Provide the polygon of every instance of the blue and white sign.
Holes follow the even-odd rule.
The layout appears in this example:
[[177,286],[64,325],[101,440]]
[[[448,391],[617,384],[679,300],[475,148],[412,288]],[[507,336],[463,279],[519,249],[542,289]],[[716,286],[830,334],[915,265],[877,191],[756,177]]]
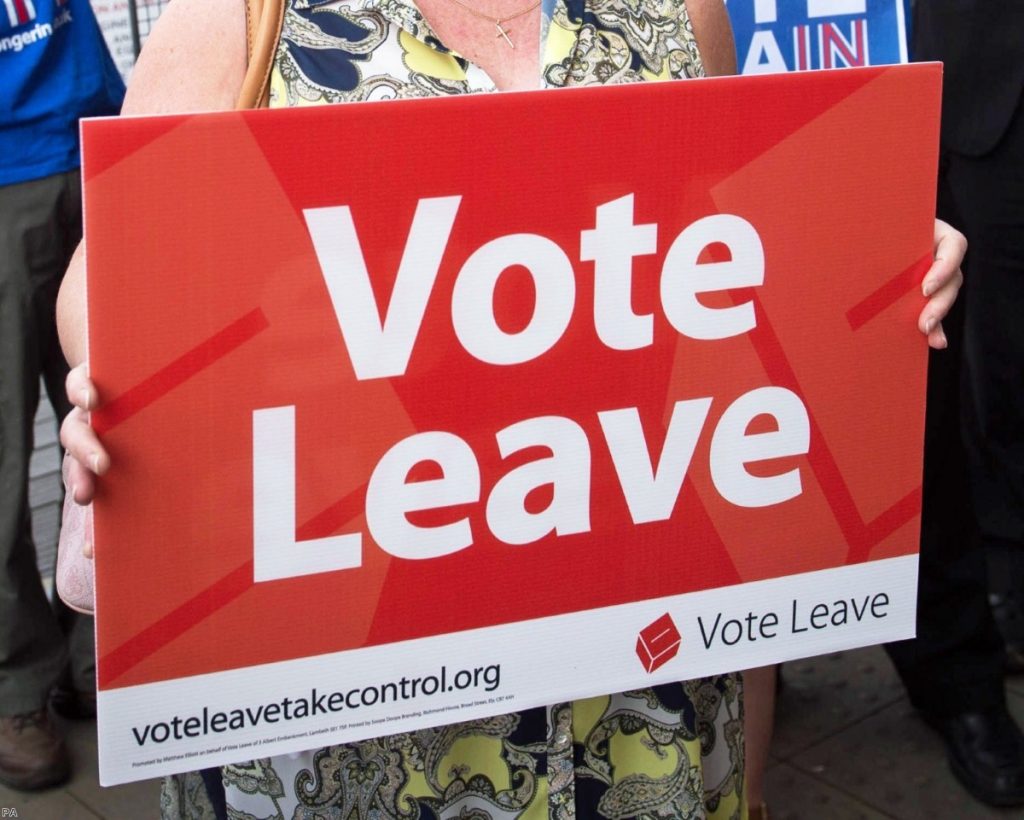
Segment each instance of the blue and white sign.
[[907,62],[907,11],[904,0],[726,0],[734,31],[740,73],[757,74],[802,70],[901,63]]

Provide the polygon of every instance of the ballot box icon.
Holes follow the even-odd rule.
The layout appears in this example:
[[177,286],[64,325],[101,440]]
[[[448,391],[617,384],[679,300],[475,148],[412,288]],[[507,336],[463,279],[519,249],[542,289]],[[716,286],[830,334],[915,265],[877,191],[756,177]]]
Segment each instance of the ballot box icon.
[[681,636],[670,614],[666,613],[640,631],[636,646],[637,655],[647,672],[651,673],[673,658],[678,652],[681,641]]

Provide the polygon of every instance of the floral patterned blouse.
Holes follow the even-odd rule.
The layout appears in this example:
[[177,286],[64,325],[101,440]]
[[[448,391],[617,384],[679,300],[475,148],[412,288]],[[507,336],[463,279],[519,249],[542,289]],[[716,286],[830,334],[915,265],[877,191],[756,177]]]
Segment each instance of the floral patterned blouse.
[[[291,0],[286,10],[282,35],[271,80],[271,107],[496,91],[494,84],[485,72],[444,46],[411,0]],[[557,87],[704,76],[704,69],[683,0],[542,0],[541,52],[542,65],[537,87]]]
[[[745,813],[742,798],[742,709],[738,676],[725,675],[517,712],[496,717],[252,761],[222,768],[229,817],[238,820],[581,820],[612,818],[739,820]],[[444,46],[411,0],[289,0],[272,76],[270,106],[276,107],[495,91],[494,84],[484,71]],[[698,77],[705,73],[683,0],[543,0],[539,88]],[[166,779],[162,796],[163,817],[214,818],[199,773]]]

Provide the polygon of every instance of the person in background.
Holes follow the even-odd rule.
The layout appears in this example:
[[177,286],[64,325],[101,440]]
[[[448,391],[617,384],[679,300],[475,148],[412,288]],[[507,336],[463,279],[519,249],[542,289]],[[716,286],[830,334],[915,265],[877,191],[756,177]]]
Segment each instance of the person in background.
[[[978,800],[998,806],[1024,806],[1024,736],[1007,710],[1002,677],[1004,649],[987,603],[985,549],[1002,549],[1024,567],[1024,324],[1024,82],[1024,3],[985,0],[923,0],[915,5],[913,59],[945,62],[938,201],[938,215],[963,231],[968,241],[963,296],[946,320],[950,349],[930,360],[917,639],[887,647],[914,705],[944,738],[953,773]],[[1024,572],[1007,577],[1017,595],[1024,591]]]
[[92,621],[48,602],[37,568],[31,529],[28,489],[35,415],[42,378],[59,419],[71,409],[63,391],[67,369],[56,334],[55,305],[62,277],[82,233],[78,131],[79,117],[118,113],[125,88],[108,53],[88,0],[5,0],[0,5],[0,783],[21,791],[63,783],[71,774],[68,753],[48,717],[48,700],[53,689],[53,707],[69,718],[95,714],[95,695]]

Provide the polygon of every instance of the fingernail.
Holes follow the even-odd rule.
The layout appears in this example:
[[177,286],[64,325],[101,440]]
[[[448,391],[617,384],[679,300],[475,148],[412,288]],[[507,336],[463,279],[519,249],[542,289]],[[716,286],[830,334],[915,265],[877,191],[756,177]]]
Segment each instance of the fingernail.
[[89,458],[91,467],[93,472],[98,474],[99,470],[99,456],[97,453],[93,453]]
[[944,350],[948,345],[948,341],[944,331],[941,331],[940,340],[941,346]]
[[88,388],[83,388],[80,392],[81,404],[84,409],[89,409],[91,404],[91,394]]
[[936,288],[935,282],[932,280],[926,280],[923,284],[922,288],[922,292],[925,297],[930,297],[934,292]]
[[924,331],[925,329],[925,334],[930,334],[936,325],[936,321],[934,317],[929,317],[925,322]]
[[82,552],[83,556],[88,559],[92,559],[94,553],[93,544],[87,541],[83,543]]
[[77,486],[73,484],[70,489],[70,496],[72,501],[77,504],[77,494],[76,496]]

